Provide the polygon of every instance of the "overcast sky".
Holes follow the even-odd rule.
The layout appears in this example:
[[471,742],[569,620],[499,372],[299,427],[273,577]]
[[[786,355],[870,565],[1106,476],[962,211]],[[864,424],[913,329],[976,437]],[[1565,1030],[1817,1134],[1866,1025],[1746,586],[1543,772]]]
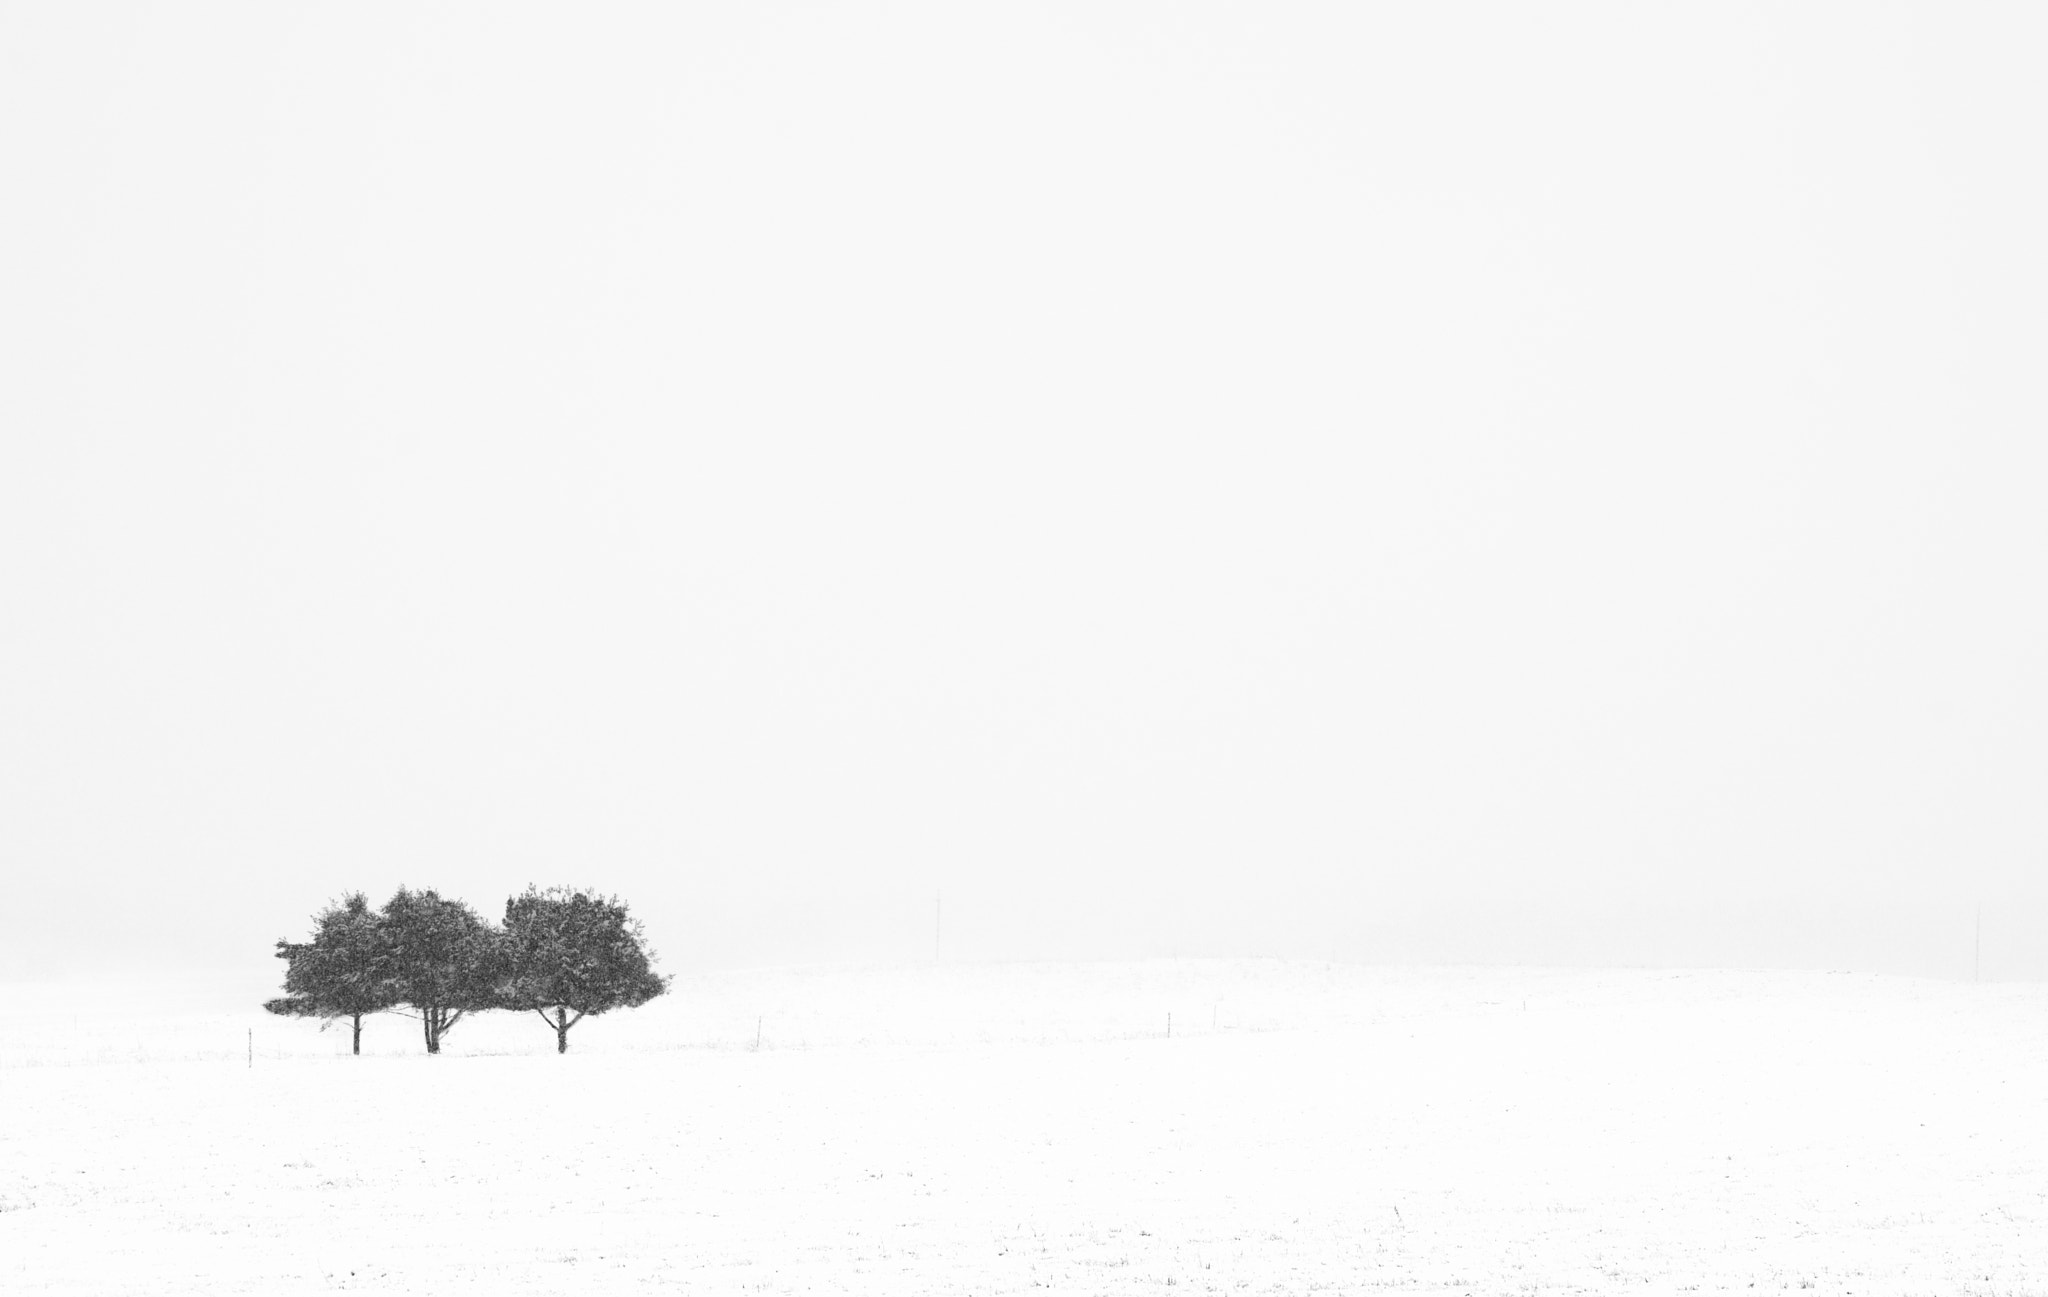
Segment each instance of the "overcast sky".
[[0,5],[0,975],[121,959],[277,974],[269,947],[343,890],[433,885],[493,915],[526,882],[589,883],[631,899],[671,969],[782,959],[929,958],[939,892],[949,955],[1277,954],[1703,962],[1851,960],[1967,976],[1975,905],[2017,969],[2048,880],[2048,139],[2048,15],[2027,4],[1374,5],[1347,3],[300,5]]

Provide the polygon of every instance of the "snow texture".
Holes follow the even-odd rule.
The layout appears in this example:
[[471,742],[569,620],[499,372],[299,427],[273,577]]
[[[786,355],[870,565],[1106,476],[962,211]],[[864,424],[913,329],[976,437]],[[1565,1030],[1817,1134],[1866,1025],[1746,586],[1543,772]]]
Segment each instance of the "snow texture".
[[1682,1293],[2048,1293],[2048,994],[2040,988],[1814,973],[1378,969],[1244,960],[1135,964],[783,970],[682,978],[664,1001],[580,1025],[566,1057],[531,1014],[463,1023],[437,1059],[421,1054],[417,1024],[386,1015],[367,1024],[365,1058],[346,1058],[347,1032],[254,1015],[127,1016],[46,1002],[0,1028],[0,1290],[10,1294],[449,1293]]

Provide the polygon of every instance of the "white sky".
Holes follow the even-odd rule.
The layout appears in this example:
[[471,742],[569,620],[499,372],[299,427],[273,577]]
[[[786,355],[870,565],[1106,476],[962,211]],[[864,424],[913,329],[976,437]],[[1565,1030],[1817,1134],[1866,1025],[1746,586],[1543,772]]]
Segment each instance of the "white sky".
[[669,964],[928,954],[934,891],[960,955],[1200,952],[1744,961],[1857,958],[1967,971],[1971,907],[2005,923],[2048,894],[2048,456],[2041,358],[2048,353],[2048,11],[2028,5],[793,4],[0,6],[0,679],[0,974],[104,961],[108,947],[198,966],[258,961],[339,891],[434,885],[494,914],[527,881],[592,883],[632,899]]

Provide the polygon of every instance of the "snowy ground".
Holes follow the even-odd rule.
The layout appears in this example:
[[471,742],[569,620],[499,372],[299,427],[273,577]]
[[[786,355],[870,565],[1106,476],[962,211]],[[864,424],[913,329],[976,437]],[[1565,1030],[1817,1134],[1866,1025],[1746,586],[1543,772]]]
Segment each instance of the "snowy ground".
[[563,1058],[537,1020],[504,1017],[460,1025],[440,1058],[421,1056],[410,1022],[375,1019],[359,1061],[339,1033],[258,1015],[124,1016],[109,1006],[44,1004],[0,1026],[0,1292],[17,1293],[1003,1293],[1611,1292],[2048,1293],[2048,989],[1828,974],[1396,970],[1247,961],[783,971],[687,978],[664,1003],[579,1025]]

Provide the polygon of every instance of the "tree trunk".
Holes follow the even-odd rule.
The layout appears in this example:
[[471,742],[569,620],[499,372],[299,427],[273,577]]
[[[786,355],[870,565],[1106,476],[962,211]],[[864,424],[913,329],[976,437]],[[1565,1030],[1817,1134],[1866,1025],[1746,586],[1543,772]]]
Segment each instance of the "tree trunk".
[[362,1025],[362,1014],[357,1014],[352,1016],[353,1029],[352,1034],[352,1054],[360,1056],[360,1049]]
[[557,1017],[558,1054],[565,1054],[567,1049],[567,1033],[570,1025],[567,1013],[566,1006],[558,1006]]
[[430,1055],[439,1053],[439,1040],[437,1016],[436,1011],[430,1008],[422,1008],[423,1029],[427,1051]]

